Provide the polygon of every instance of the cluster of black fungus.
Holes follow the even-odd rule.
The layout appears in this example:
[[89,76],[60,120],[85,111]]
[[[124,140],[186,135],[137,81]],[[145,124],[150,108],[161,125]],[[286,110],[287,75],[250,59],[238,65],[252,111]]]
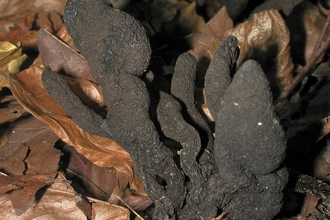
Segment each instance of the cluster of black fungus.
[[[133,159],[136,173],[142,182],[145,190],[155,204],[154,219],[210,219],[225,211],[234,210],[230,217],[234,219],[270,219],[278,212],[281,205],[282,191],[287,179],[287,172],[281,165],[285,149],[284,133],[274,113],[268,82],[262,70],[255,61],[247,61],[235,74],[231,82],[231,77],[239,51],[236,38],[230,36],[221,43],[206,73],[205,88],[208,105],[216,124],[214,137],[210,129],[196,108],[194,95],[197,61],[190,53],[180,55],[176,63],[171,85],[171,92],[167,93],[160,90],[159,80],[149,81],[142,77],[149,64],[151,57],[151,51],[145,30],[133,17],[112,7],[108,0],[68,0],[64,16],[65,24],[77,47],[88,61],[93,77],[102,86],[104,99],[110,109],[105,120],[85,106],[73,93],[64,79],[46,67],[41,77],[47,92],[62,105],[80,127],[90,133],[111,138],[124,147]],[[172,153],[160,139],[159,132],[181,144],[179,167],[174,161]],[[186,193],[185,184],[185,176],[192,182],[192,189]],[[165,187],[156,180],[160,177],[167,183]]]

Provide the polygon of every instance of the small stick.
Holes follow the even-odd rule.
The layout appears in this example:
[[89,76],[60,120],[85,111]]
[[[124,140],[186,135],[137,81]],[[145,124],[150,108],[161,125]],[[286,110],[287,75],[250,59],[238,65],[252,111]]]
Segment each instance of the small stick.
[[2,71],[0,71],[0,75],[7,79],[8,80],[9,80],[9,76]]

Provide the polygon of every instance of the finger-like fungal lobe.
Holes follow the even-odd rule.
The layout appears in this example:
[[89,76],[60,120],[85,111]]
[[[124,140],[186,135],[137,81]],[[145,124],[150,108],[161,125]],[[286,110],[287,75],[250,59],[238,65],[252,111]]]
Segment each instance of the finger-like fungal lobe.
[[186,121],[190,122],[193,127],[197,130],[200,136],[202,146],[198,147],[203,151],[197,153],[202,155],[198,158],[196,158],[199,162],[205,178],[208,178],[211,174],[215,172],[215,168],[214,164],[213,153],[214,138],[210,128],[196,107],[195,91],[196,85],[195,80],[196,82],[197,61],[195,57],[189,53],[182,53],[178,58],[175,65],[174,72],[172,79],[171,88],[171,94],[180,101],[181,104],[186,117]]
[[219,106],[220,108],[219,113],[215,116],[216,126],[215,157],[217,166],[224,182],[234,183],[237,190],[231,199],[222,204],[221,207],[224,211],[232,210],[236,211],[230,215],[232,219],[271,219],[279,212],[282,202],[282,191],[287,181],[287,173],[286,168],[280,168],[285,155],[286,145],[285,134],[275,114],[272,101],[272,97],[267,78],[259,65],[256,61],[250,60],[245,62],[235,74],[233,80],[226,90],[223,98]]

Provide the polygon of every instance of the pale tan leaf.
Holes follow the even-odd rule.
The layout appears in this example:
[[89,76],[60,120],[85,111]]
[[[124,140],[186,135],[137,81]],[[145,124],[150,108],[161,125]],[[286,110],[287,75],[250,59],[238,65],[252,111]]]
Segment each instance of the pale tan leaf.
[[129,220],[130,218],[130,214],[129,210],[120,206],[115,205],[108,203],[104,203],[98,202],[100,203],[93,203],[92,206],[92,219],[97,220],[106,220],[110,219],[115,220]]
[[18,220],[35,219],[87,219],[84,213],[76,206],[75,193],[69,183],[62,176],[54,180],[54,184],[46,189],[41,191],[38,191],[36,195],[39,199],[38,202],[34,202],[30,208],[23,214],[19,216],[16,215],[8,194],[4,194],[0,195],[1,213],[1,218],[4,219]]
[[267,10],[254,14],[251,19],[240,24],[233,29],[227,31],[224,35],[213,41],[210,51],[214,54],[219,43],[227,36],[235,36],[238,40],[240,50],[239,59],[238,57],[236,68],[239,68],[247,59],[254,59],[259,62],[270,81],[273,93],[278,94],[293,81],[292,74],[294,67],[291,57],[290,46],[290,33],[280,13],[276,10]]

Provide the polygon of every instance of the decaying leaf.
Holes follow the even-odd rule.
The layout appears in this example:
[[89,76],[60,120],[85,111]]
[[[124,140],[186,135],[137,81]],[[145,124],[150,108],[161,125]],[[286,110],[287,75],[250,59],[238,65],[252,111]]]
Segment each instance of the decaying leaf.
[[[7,75],[9,74],[16,73],[19,71],[20,67],[24,61],[28,57],[24,54],[22,54],[22,49],[21,45],[17,46],[8,42],[0,42],[0,71]],[[6,79],[2,76],[0,76],[0,89],[4,87],[9,87],[8,80]]]
[[238,69],[247,59],[254,59],[258,61],[267,75],[272,87],[273,94],[278,94],[292,82],[292,74],[294,66],[291,58],[290,47],[290,36],[289,31],[280,13],[276,10],[267,10],[254,14],[251,19],[226,32],[224,35],[213,42],[210,49],[211,53],[214,54],[220,41],[221,42],[224,36],[235,36],[238,40],[240,50],[240,54],[236,65]]
[[17,39],[21,37],[22,35],[29,34],[27,33],[31,30],[34,20],[35,22],[35,13],[31,12],[32,13],[28,13],[17,15],[15,15],[15,19],[16,21],[14,26],[10,28],[10,30],[7,36],[4,36],[6,35],[0,33],[0,40],[5,41],[3,40],[8,41],[13,43],[16,42],[17,44]]
[[0,169],[8,175],[18,176],[24,174],[34,175],[40,173],[57,173],[59,159],[61,155],[60,151],[54,148],[53,147],[58,138],[49,128],[48,126],[39,120],[31,116],[27,116],[19,119],[9,125],[9,132],[1,138],[6,140],[0,150]]
[[0,195],[10,191],[9,197],[14,207],[16,215],[20,215],[26,212],[34,202],[36,192],[41,188],[51,183],[57,171],[61,152],[53,147],[55,143],[58,139],[48,126],[32,116],[26,116],[28,117],[18,119],[10,124],[8,133],[4,134],[3,138],[5,143],[0,149],[0,169],[7,174],[12,176],[0,175]]
[[[56,34],[64,26],[63,23],[62,18],[58,13],[54,12],[41,12],[37,14],[33,14],[33,17],[29,16],[27,20],[37,24],[33,26],[26,24],[23,21],[15,25],[15,28],[11,28],[8,38],[2,39],[11,42],[15,44],[21,44],[24,50],[32,49],[37,50],[37,44],[36,31],[34,26],[37,26],[37,29],[44,29],[51,33]],[[26,15],[22,15],[23,18],[27,17]],[[21,27],[23,28],[18,28]]]
[[46,30],[40,29],[37,34],[38,49],[41,55],[44,66],[49,66],[53,71],[58,72],[64,73],[69,76],[76,78],[87,79],[93,82],[95,82],[94,78],[91,76],[89,68],[88,63],[85,58],[70,47],[57,38]]
[[8,38],[8,35],[15,26],[17,22],[16,16],[19,15],[24,16],[28,15],[32,13],[37,14],[41,12],[48,12],[53,11],[58,13],[63,14],[64,8],[67,0],[33,0],[29,1],[11,0],[1,0],[0,17],[0,39]]
[[233,28],[233,23],[232,19],[228,15],[226,7],[222,7],[216,15],[206,23],[201,34],[197,35],[200,36],[192,39],[197,39],[197,41],[193,41],[191,42],[192,46],[192,48],[189,52],[196,57],[197,60],[199,61],[205,56],[209,58],[212,58],[214,51],[210,52],[210,46],[214,40],[222,35],[227,31]]
[[15,212],[18,216],[23,214],[31,207],[35,200],[35,195],[38,190],[52,182],[55,174],[37,174],[35,175],[13,176],[8,176],[0,175],[0,195],[10,191],[9,198],[13,205]]
[[301,217],[297,219],[301,220],[306,219],[306,220],[309,219],[311,220],[314,219],[316,220],[316,218],[309,218],[309,216],[312,216],[316,214],[320,214],[320,212],[317,208],[317,206],[319,202],[320,198],[315,196],[310,195],[306,195],[302,209],[301,213]]
[[123,220],[129,220],[130,218],[130,214],[129,210],[120,206],[113,205],[113,204],[99,202],[97,203],[92,203],[92,219],[104,219]]
[[105,167],[101,167],[94,164],[89,161],[83,156],[76,151],[72,146],[66,145],[63,150],[70,155],[67,170],[67,174],[70,179],[79,179],[79,182],[81,182],[88,194],[95,198],[103,201],[107,201],[113,204],[120,204],[120,201],[118,201],[118,197],[122,198],[126,203],[136,211],[143,210],[147,207],[152,203],[151,199],[147,196],[133,194],[130,189],[127,189],[127,185],[129,181],[129,179],[127,175],[123,173],[119,173],[113,168]]
[[[11,95],[6,99],[4,99],[0,100],[0,124],[6,123],[7,122],[11,122],[17,119],[22,116],[27,114],[26,110],[24,109],[22,105],[20,105],[18,101]],[[1,143],[0,146],[1,148]]]
[[77,207],[75,199],[75,193],[69,183],[64,179],[62,175],[58,175],[61,176],[51,182],[56,182],[49,187],[43,190],[38,191],[36,195],[39,199],[38,202],[34,202],[30,208],[23,214],[19,216],[17,216],[12,205],[9,194],[4,194],[0,195],[1,211],[2,218],[5,219],[21,220],[26,219],[34,219],[38,218],[45,219],[87,219],[84,213]]

